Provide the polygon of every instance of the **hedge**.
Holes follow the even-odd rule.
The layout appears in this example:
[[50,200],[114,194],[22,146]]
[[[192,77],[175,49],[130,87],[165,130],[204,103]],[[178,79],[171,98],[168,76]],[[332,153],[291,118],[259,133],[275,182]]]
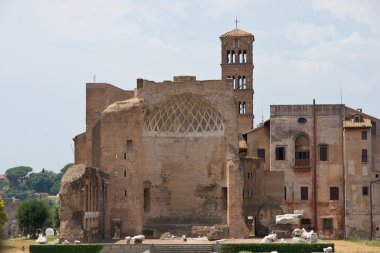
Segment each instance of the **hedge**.
[[98,244],[80,244],[76,245],[70,244],[64,245],[66,244],[60,244],[58,245],[30,245],[29,249],[30,253],[99,253],[103,247],[102,245]]
[[280,253],[300,253],[319,252],[323,252],[323,248],[332,247],[334,252],[334,243],[243,243],[239,244],[222,244],[222,253],[237,253],[241,251],[256,252],[266,252],[277,251]]

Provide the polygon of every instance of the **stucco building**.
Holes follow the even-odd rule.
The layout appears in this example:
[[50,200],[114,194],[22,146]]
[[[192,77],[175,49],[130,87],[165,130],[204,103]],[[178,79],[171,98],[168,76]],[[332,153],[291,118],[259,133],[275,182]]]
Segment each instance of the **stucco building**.
[[283,212],[290,213],[300,209],[304,210],[304,219],[300,222],[303,227],[316,230],[321,238],[361,238],[380,237],[379,229],[380,223],[380,208],[379,204],[380,186],[378,180],[380,169],[380,138],[377,128],[380,120],[363,113],[361,109],[355,110],[340,104],[330,105],[310,104],[312,105],[272,105],[270,109],[270,119],[259,127],[250,131],[245,134],[248,145],[247,157],[256,157],[262,160],[262,170],[284,172],[284,184],[282,184],[282,202],[279,197],[276,202],[281,203]]

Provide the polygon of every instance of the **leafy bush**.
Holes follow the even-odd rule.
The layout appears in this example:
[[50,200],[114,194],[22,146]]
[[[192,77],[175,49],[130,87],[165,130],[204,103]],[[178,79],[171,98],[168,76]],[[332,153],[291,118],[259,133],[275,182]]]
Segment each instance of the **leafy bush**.
[[81,244],[77,245],[30,245],[29,249],[30,253],[99,253],[103,247],[102,245],[96,244]]
[[43,200],[32,199],[21,202],[16,212],[16,217],[18,224],[19,228],[24,228],[26,233],[32,233],[29,231],[46,227],[46,226],[49,221],[49,210],[50,208],[48,202]]
[[227,253],[237,253],[242,251],[253,252],[266,252],[277,251],[280,253],[298,253],[319,252],[323,252],[323,248],[330,247],[334,248],[334,243],[243,243],[241,244],[224,244],[222,247],[222,252]]

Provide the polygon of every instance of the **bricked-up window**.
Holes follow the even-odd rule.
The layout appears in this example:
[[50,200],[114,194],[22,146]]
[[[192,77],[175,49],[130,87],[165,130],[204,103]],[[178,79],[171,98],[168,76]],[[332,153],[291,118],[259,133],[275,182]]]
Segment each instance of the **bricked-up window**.
[[369,187],[367,186],[363,186],[362,189],[362,195],[364,196],[368,196],[369,194]]
[[332,230],[333,228],[333,219],[331,218],[324,218],[323,221],[323,230]]
[[339,187],[330,187],[330,200],[339,200]]
[[361,161],[364,163],[367,163],[368,161],[368,154],[367,149],[362,149]]
[[150,197],[151,199],[150,192],[150,188],[144,188],[144,212],[149,212],[150,210]]
[[283,147],[279,146],[281,147],[276,147],[275,154],[276,152],[276,160],[285,160],[285,147]]
[[328,161],[328,145],[319,145],[319,160],[322,161]]
[[258,157],[264,160],[265,162],[265,149],[257,149],[257,157]]
[[367,131],[362,131],[361,134],[361,140],[367,140]]
[[302,187],[300,188],[301,192],[301,200],[308,200],[308,187]]
[[133,146],[133,141],[131,140],[127,140],[127,150],[130,150],[128,151],[132,150]]

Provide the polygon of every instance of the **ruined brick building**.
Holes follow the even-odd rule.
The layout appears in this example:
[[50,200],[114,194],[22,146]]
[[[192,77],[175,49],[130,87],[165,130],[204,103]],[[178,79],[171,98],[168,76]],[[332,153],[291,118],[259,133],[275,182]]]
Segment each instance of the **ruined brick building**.
[[375,182],[380,172],[380,148],[379,131],[375,131],[380,120],[342,105],[317,105],[271,106],[271,119],[253,130],[253,63],[252,46],[255,36],[238,28],[220,36],[222,80],[197,80],[192,76],[175,76],[173,81],[156,82],[138,79],[134,91],[124,90],[105,83],[88,83],[86,87],[86,131],[75,137],[75,164],[65,174],[61,183],[60,199],[61,237],[69,240],[96,241],[102,239],[111,239],[119,230],[121,236],[140,234],[156,238],[163,232],[171,231],[179,234],[188,234],[194,225],[227,225],[230,237],[248,237],[251,218],[256,220],[256,235],[263,235],[271,230],[275,215],[299,209],[306,210],[302,225],[315,228],[325,238],[338,238],[344,235],[358,237],[379,236],[380,216],[380,202],[374,197],[380,190]]

